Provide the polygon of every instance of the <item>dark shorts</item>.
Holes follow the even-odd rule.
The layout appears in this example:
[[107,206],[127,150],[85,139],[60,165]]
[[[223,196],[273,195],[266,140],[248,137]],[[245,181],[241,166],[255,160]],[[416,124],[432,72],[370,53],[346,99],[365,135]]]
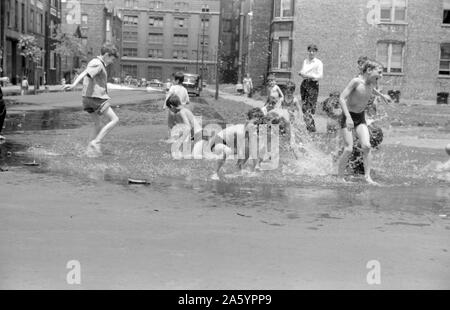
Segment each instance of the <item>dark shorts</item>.
[[[354,127],[355,129],[361,124],[366,124],[365,113],[365,111],[358,113],[349,112],[352,119],[354,123]],[[346,117],[344,113],[342,113],[340,122],[341,128],[346,128]]]
[[106,109],[110,107],[109,99],[105,99],[89,97],[82,97],[82,100],[83,108],[86,112],[91,113],[103,114],[106,110]]

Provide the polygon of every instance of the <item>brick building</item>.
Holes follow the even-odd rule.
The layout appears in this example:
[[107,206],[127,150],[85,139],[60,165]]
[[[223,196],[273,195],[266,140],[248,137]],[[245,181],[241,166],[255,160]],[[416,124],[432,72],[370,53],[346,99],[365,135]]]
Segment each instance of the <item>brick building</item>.
[[357,73],[356,60],[361,54],[376,59],[385,65],[385,73],[380,85],[384,91],[392,90],[401,90],[402,98],[413,99],[435,99],[438,92],[450,92],[450,0],[400,0],[364,1],[342,0],[338,1],[320,0],[312,1],[296,0],[294,20],[293,76],[298,85],[300,80],[297,74],[306,55],[306,46],[314,41],[319,47],[318,57],[324,62],[324,78],[320,85],[321,96],[331,91],[343,89],[348,81]]
[[54,52],[53,41],[51,37],[56,25],[60,24],[61,14],[61,0],[2,0],[0,7],[0,26],[2,65],[3,71],[2,75],[9,77],[13,84],[20,82],[22,76],[27,74],[30,83],[34,83],[34,71],[28,66],[24,57],[20,55],[20,51],[17,46],[20,36],[24,34],[35,36],[39,46],[43,52],[42,62],[36,67],[36,74],[39,84],[54,84],[59,78],[60,72],[58,56]]
[[120,10],[123,21],[122,42],[122,77],[129,75],[136,78],[157,79],[164,80],[171,77],[174,72],[182,71],[200,74],[204,67],[204,79],[210,83],[215,79],[215,68],[219,28],[220,0],[189,1],[185,0],[146,1],[130,0],[114,0],[114,6]]
[[[75,57],[72,59],[63,59],[62,64],[63,75],[67,78],[73,76],[74,71],[84,66],[87,61],[100,54],[101,46],[106,42],[110,42],[116,45],[121,53],[122,20],[120,18],[112,0],[63,0],[62,7],[63,18],[62,23],[63,32],[69,32],[80,38],[86,53],[85,59],[79,59]],[[120,61],[116,61],[115,63],[108,67],[108,76],[111,78],[120,76]]]

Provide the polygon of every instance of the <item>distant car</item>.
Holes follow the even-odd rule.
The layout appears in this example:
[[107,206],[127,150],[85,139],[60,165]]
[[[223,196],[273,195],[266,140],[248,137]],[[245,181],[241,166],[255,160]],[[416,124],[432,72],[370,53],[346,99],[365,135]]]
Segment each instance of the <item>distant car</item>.
[[154,87],[163,87],[163,83],[160,80],[156,79],[152,79],[147,82],[147,86]]
[[183,84],[187,90],[189,94],[193,94],[197,96],[201,95],[200,94],[200,87],[199,82],[200,76],[197,74],[185,73],[184,76],[184,80]]

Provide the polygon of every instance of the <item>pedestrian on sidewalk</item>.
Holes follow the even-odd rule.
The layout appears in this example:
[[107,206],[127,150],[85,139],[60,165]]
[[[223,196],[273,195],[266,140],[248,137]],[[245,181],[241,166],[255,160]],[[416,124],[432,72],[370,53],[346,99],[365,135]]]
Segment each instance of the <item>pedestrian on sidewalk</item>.
[[249,73],[247,73],[245,78],[243,80],[244,94],[245,94],[249,97],[251,97],[252,96],[253,88],[252,80]]
[[313,116],[315,113],[319,91],[319,80],[323,78],[323,64],[316,56],[318,49],[315,44],[312,44],[307,47],[308,55],[306,59],[304,60],[302,68],[299,74],[303,79],[303,80],[300,86],[300,93],[302,100],[302,110],[307,128],[308,132],[315,132],[316,130]]
[[[119,58],[118,51],[115,45],[106,42],[101,49],[101,56],[98,56],[89,62],[86,69],[82,72],[72,84],[62,86],[66,90],[74,89],[83,79],[82,102],[84,109],[91,115],[94,122],[95,138],[88,144],[87,155],[91,157],[96,157],[101,155],[101,143],[103,139],[117,124],[119,119],[111,107],[110,102],[111,99],[107,93],[107,72],[106,67]],[[101,116],[105,114],[110,121],[102,127]]]
[[29,84],[26,76],[23,76],[21,84],[21,96],[22,96],[27,92],[29,88]]
[[[4,122],[6,115],[6,106],[3,99],[3,95],[2,90],[0,85],[0,141],[5,140],[5,137],[1,135],[1,134],[3,127]],[[1,81],[3,81],[6,79],[4,78],[0,78]]]

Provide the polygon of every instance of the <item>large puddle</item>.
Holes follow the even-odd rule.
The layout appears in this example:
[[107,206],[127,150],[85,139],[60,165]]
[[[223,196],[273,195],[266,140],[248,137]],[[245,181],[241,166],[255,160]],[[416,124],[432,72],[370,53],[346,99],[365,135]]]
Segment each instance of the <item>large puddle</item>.
[[[166,113],[161,111],[159,102],[148,102],[113,107],[121,120],[119,126],[107,137],[103,146],[105,155],[100,158],[89,158],[83,155],[92,130],[89,115],[79,109],[69,109],[10,113],[6,121],[5,133],[8,137],[8,142],[0,145],[0,165],[21,166],[27,162],[35,162],[40,165],[25,168],[35,172],[64,175],[80,179],[119,184],[130,187],[130,200],[135,193],[133,189],[140,185],[127,185],[128,178],[147,179],[151,185],[139,187],[141,191],[165,193],[173,199],[183,203],[187,193],[195,193],[203,207],[242,207],[241,216],[251,216],[252,212],[262,212],[294,219],[305,213],[320,213],[324,218],[338,219],[346,213],[367,210],[374,212],[393,212],[450,217],[450,163],[441,150],[397,145],[387,145],[374,152],[374,178],[381,183],[380,187],[368,186],[357,176],[348,184],[339,183],[334,176],[335,172],[332,153],[337,148],[337,139],[324,134],[315,136],[307,141],[308,153],[298,160],[286,149],[282,149],[279,169],[271,171],[264,171],[252,176],[237,174],[234,162],[225,164],[226,177],[219,181],[210,181],[216,162],[208,160],[173,160],[170,151],[170,146],[162,141],[167,136]],[[223,126],[227,119],[200,98],[193,106],[194,115],[202,115],[204,124],[217,123]],[[407,221],[395,220],[393,225],[415,225]],[[185,201],[186,207],[200,207],[190,205],[190,201]],[[276,221],[267,221],[275,225]]]

